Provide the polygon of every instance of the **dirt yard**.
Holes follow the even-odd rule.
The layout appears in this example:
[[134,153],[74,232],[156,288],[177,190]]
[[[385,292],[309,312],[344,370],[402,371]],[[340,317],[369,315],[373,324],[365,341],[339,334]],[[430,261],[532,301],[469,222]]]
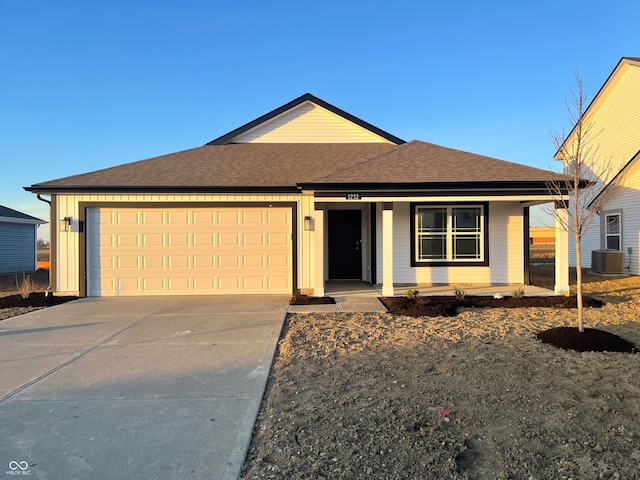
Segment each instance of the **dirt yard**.
[[[295,314],[288,318],[243,473],[243,479],[601,479],[640,479],[640,355],[616,353],[582,353],[557,349],[534,339],[535,333],[555,326],[573,325],[576,310],[541,308],[467,310],[454,317],[416,318],[383,314]],[[587,275],[585,292],[608,300],[604,307],[586,310],[586,325],[611,332],[640,345],[640,279],[636,276],[612,281]],[[536,269],[533,280],[543,286],[552,279],[553,265]]]

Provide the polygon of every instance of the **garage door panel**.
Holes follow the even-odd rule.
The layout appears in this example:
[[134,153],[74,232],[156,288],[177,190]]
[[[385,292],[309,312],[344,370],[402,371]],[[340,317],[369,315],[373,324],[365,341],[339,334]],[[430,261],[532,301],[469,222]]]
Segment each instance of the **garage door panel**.
[[265,267],[265,260],[264,256],[260,255],[244,255],[242,258],[243,262],[243,266],[247,268],[258,267]]
[[190,223],[190,212],[186,210],[180,210],[174,209],[176,210],[169,210],[166,216],[167,218],[167,224],[172,225],[185,225]]
[[289,224],[290,222],[289,216],[289,212],[281,210],[271,211],[267,212],[268,224]]
[[287,294],[292,292],[292,264],[291,209],[266,207],[171,209],[151,208],[119,209],[101,208],[89,209],[87,218],[88,232],[87,270],[89,295],[129,295],[247,293],[274,293]]
[[167,242],[168,246],[185,246],[190,244],[190,234],[180,233],[172,233],[167,235]]
[[193,257],[193,264],[194,268],[201,269],[209,269],[215,267],[215,262],[214,258],[210,255],[197,255]]
[[275,277],[267,277],[268,283],[267,287],[270,289],[277,290],[286,289],[288,285],[287,286],[287,281],[281,277],[277,277],[273,276]]
[[222,225],[227,224],[240,224],[240,212],[231,210],[222,210],[218,212],[217,219],[217,223]]
[[144,291],[161,293],[166,290],[165,285],[165,278],[143,278],[143,285]]
[[164,234],[160,233],[149,233],[145,234],[142,234],[142,246],[149,247],[158,247],[166,245],[164,239]]
[[168,278],[168,286],[170,291],[174,291],[179,294],[190,291],[190,285],[191,277],[175,277],[171,276],[173,277]]
[[260,232],[256,233],[246,233],[243,235],[242,242],[243,245],[254,246],[259,246],[264,245],[265,241],[264,235]]
[[260,225],[264,224],[264,211],[257,211],[243,211],[243,224],[260,224]]
[[[119,211],[115,217],[117,224],[124,225],[137,225],[139,222],[138,211]],[[112,220],[114,217],[112,214]]]
[[217,284],[219,290],[223,293],[233,292],[237,292],[240,288],[240,279],[237,277],[231,277],[219,276]]
[[197,246],[206,247],[216,246],[215,239],[215,235],[208,233],[198,233],[193,235],[193,245]]
[[152,255],[142,257],[142,264],[145,269],[161,269],[165,268],[165,257],[162,256]]
[[284,247],[288,246],[289,242],[289,236],[286,234],[269,233],[267,236],[268,242],[269,245],[278,246],[284,246]]
[[135,247],[139,246],[139,239],[137,234],[120,234],[116,236],[116,240],[115,242],[117,246],[124,247]]
[[190,265],[189,256],[181,256],[172,255],[168,257],[168,267],[171,269],[181,269],[188,268]]
[[231,233],[229,234],[218,234],[217,243],[220,247],[230,246],[234,247],[240,245],[239,237],[238,234]]
[[139,257],[135,256],[117,256],[118,264],[117,263],[118,269],[133,269],[137,270],[139,267]]

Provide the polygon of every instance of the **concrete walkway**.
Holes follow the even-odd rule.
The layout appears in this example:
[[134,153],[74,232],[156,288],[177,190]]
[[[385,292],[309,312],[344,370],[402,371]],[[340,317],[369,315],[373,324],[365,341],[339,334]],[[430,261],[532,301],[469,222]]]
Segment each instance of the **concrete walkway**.
[[12,475],[27,465],[33,479],[89,478],[200,479],[237,479],[245,457],[285,315],[287,298],[270,296],[90,298],[0,321],[0,475]]

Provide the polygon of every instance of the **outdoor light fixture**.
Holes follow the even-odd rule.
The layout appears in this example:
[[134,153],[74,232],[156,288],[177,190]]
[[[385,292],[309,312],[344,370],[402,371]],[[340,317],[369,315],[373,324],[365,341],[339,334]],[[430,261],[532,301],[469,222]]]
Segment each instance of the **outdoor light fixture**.
[[312,220],[311,216],[305,216],[304,219],[304,229],[305,231],[309,231],[312,230]]
[[60,231],[62,232],[66,232],[70,231],[71,219],[71,217],[64,217],[64,218],[60,220]]

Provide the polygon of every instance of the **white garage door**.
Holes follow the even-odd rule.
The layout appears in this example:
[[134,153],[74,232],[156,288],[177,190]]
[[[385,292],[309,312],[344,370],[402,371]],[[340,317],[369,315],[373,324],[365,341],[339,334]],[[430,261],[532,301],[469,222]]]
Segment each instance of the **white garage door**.
[[292,292],[292,209],[283,207],[209,208],[100,208],[87,209],[87,296],[94,296],[224,294],[243,293],[288,294]]

